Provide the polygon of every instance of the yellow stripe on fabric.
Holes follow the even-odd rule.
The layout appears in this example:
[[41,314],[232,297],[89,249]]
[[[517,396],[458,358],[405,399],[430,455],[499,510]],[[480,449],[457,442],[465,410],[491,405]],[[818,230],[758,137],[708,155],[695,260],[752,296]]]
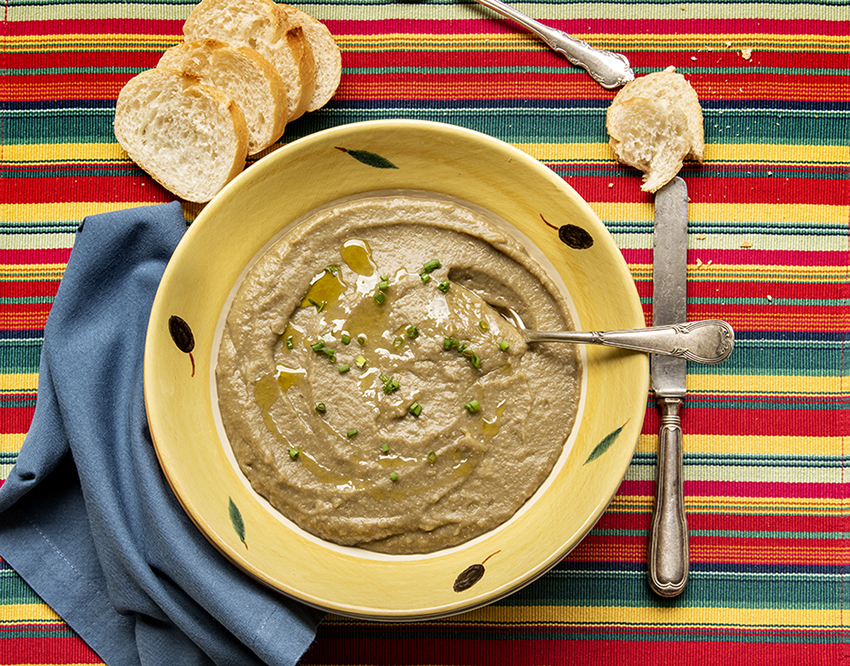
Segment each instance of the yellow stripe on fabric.
[[150,202],[138,201],[112,201],[106,202],[88,201],[86,202],[52,203],[22,204],[10,204],[4,207],[7,222],[34,222],[48,220],[60,221],[75,220],[81,221],[85,216],[150,205]]
[[[33,391],[37,389],[38,379],[38,373],[4,373],[0,375],[0,387],[7,391],[13,390],[18,391]],[[0,434],[0,438],[2,438],[3,434]]]
[[58,279],[64,272],[66,264],[38,264],[28,265],[16,264],[6,265],[0,264],[0,281],[38,281],[54,279]]
[[[740,264],[695,263],[688,264],[688,281],[732,282],[771,283],[777,282],[805,284],[832,284],[846,280],[846,268],[841,266],[795,266]],[[628,267],[634,278],[639,281],[652,279],[652,264],[632,264]],[[739,248],[741,242],[739,238],[736,244]],[[717,246],[705,249],[717,250]]]
[[[845,506],[841,499],[817,498],[701,496],[686,494],[684,500],[687,513],[700,514],[751,515],[756,516],[787,515],[829,517],[850,516],[850,507]],[[607,510],[614,513],[650,512],[655,498],[650,495],[616,495]],[[848,550],[843,545],[842,550]]]
[[65,143],[8,145],[4,149],[3,157],[5,162],[27,162],[25,163],[52,161],[65,162],[75,161],[114,160],[130,161],[126,153],[116,141],[108,143]]
[[[687,452],[714,454],[745,455],[792,456],[820,455],[840,457],[843,453],[841,437],[828,437],[740,435],[712,435],[684,433],[684,447]],[[658,451],[658,438],[656,434],[643,434],[639,439],[637,451],[644,453]],[[683,409],[687,410],[687,401]]]
[[[846,146],[837,145],[811,146],[804,146],[793,144],[710,144],[706,144],[706,162],[718,161],[725,162],[742,161],[775,164],[776,163],[819,164],[849,164],[850,158]],[[542,161],[581,160],[614,160],[613,153],[608,143],[513,143],[514,146]],[[773,124],[773,119],[762,119],[761,121],[753,120],[754,125],[759,122]]]
[[5,50],[9,53],[40,53],[72,50],[76,51],[85,50],[92,51],[107,50],[111,52],[134,51],[162,51],[182,41],[182,35],[117,34],[68,34],[17,36],[6,39],[4,44]]
[[[795,221],[818,222],[842,226],[846,225],[850,210],[850,206],[805,204],[788,204],[704,203],[694,202],[689,205],[689,220],[722,221],[737,220],[755,222],[791,222]],[[592,206],[603,219],[622,220],[653,220],[654,210],[652,203],[592,202]],[[736,243],[740,243],[740,239],[735,238]]]
[[463,624],[498,624],[508,626],[514,625],[535,624],[583,627],[598,625],[657,628],[661,632],[668,626],[680,628],[692,627],[741,628],[781,628],[785,629],[804,628],[829,628],[840,626],[842,610],[807,608],[796,609],[691,607],[680,605],[660,606],[656,605],[640,608],[617,606],[526,606],[492,605],[471,612],[463,616]]
[[0,604],[0,624],[5,624],[14,621],[18,622],[25,621],[30,623],[37,622],[54,622],[61,619],[47,604],[34,604]]
[[0,433],[0,452],[19,452],[23,444],[26,434],[26,433]]

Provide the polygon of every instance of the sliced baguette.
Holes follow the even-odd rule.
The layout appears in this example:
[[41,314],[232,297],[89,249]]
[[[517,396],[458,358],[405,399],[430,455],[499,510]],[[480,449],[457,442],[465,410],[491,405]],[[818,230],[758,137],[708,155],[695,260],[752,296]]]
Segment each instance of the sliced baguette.
[[202,39],[216,39],[230,44],[253,48],[266,58],[276,69],[286,85],[288,117],[290,121],[300,117],[306,110],[313,93],[315,76],[315,64],[311,50],[301,28],[290,24],[273,0],[202,0],[192,11],[182,27],[186,41],[194,41]]
[[301,27],[311,48],[315,64],[315,88],[307,107],[307,111],[314,111],[325,105],[334,95],[340,83],[342,66],[340,50],[332,34],[325,25],[305,12],[291,5],[279,4],[279,10],[285,14],[290,23]]
[[208,201],[245,167],[248,139],[247,125],[242,112],[232,98],[217,88],[200,83],[197,78],[175,70],[156,68],[142,72],[127,82],[120,92],[116,106],[114,129],[116,137],[131,159],[168,190],[184,200],[200,203]]
[[607,124],[611,147],[618,160],[644,172],[642,190],[654,193],[672,179],[681,168],[684,160],[690,158],[702,163],[705,149],[702,110],[696,92],[682,75],[668,69],[639,78],[628,84],[619,92],[608,109]]
[[178,70],[198,78],[201,83],[217,87],[233,98],[243,112],[248,128],[248,154],[253,155],[266,148],[280,138],[284,132],[288,116],[285,84],[275,68],[255,50],[244,46],[230,46],[222,41],[208,39],[182,43],[166,50],[156,67]]

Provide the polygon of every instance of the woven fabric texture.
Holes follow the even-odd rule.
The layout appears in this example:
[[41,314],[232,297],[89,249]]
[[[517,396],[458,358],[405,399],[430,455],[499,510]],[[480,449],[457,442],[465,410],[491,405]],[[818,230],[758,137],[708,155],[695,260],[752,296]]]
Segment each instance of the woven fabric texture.
[[[540,20],[602,48],[627,54],[638,76],[673,65],[690,80],[702,100],[706,134],[706,164],[682,170],[689,187],[688,318],[724,318],[737,330],[736,352],[722,366],[689,366],[684,421],[686,507],[691,531],[691,578],[683,595],[671,601],[654,596],[646,582],[648,531],[652,509],[659,414],[651,394],[637,454],[611,506],[587,538],[545,577],[490,607],[448,619],[410,624],[375,624],[329,616],[303,663],[317,665],[642,664],[838,664],[850,659],[847,623],[850,604],[847,455],[850,427],[847,333],[850,319],[850,11],[847,0],[740,2],[536,0],[515,5]],[[111,133],[115,100],[126,79],[155,64],[164,49],[182,40],[181,25],[195,3],[184,0],[89,1],[9,0],[4,5],[0,121],[0,483],[14,464],[34,411],[43,328],[80,223],[86,215],[174,199],[126,158]],[[604,114],[613,96],[527,32],[484,8],[461,0],[326,0],[313,4],[293,2],[328,25],[343,51],[342,85],[329,105],[290,124],[281,143],[342,123],[381,118],[429,119],[469,127],[514,144],[551,168],[585,198],[608,227],[632,271],[649,323],[652,311],[652,196],[640,192],[638,172],[617,164],[607,143]],[[0,561],[0,664],[98,664],[100,659],[4,562]],[[185,206],[190,220],[199,207]]]

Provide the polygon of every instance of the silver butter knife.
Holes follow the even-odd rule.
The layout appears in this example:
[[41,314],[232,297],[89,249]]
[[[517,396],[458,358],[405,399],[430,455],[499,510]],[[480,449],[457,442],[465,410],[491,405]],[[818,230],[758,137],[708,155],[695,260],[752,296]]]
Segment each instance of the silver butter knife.
[[635,76],[628,60],[624,55],[594,48],[587,43],[564,32],[543,24],[499,0],[477,0],[475,1],[518,23],[541,38],[550,48],[564,56],[573,64],[586,70],[591,77],[606,89],[618,88],[633,80]]
[[[650,533],[649,582],[656,593],[665,597],[678,596],[686,586],[689,570],[689,537],[684,505],[682,472],[683,440],[680,412],[686,393],[686,359],[678,357],[651,355],[651,382],[661,414],[657,468],[656,504]],[[676,177],[655,194],[655,214],[653,268],[653,326],[686,321],[688,196],[686,182]]]

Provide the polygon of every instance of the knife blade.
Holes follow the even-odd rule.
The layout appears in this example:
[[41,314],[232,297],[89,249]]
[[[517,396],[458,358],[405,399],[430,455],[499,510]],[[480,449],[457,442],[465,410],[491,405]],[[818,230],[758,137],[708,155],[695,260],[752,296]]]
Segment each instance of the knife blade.
[[[649,572],[650,585],[660,596],[673,597],[681,593],[686,586],[689,570],[689,537],[684,505],[682,470],[682,443],[681,410],[686,393],[686,359],[652,354],[651,359],[651,382],[661,414],[656,479],[656,500],[650,535]],[[686,321],[688,196],[686,182],[676,177],[655,194],[655,208],[653,254],[653,326]]]

